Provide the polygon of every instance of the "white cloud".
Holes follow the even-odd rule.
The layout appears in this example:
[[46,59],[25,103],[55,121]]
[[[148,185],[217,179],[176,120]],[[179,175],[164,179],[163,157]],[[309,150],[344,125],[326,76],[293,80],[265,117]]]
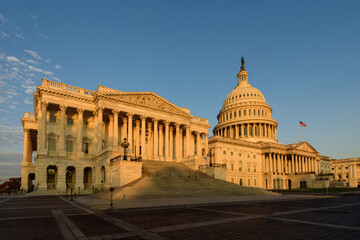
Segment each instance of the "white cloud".
[[19,72],[20,71],[18,67],[14,67],[11,69],[17,72]]
[[57,64],[55,67],[55,69],[61,69],[63,67],[61,65]]
[[4,39],[7,38],[11,38],[9,34],[4,33],[6,32],[1,32],[0,37],[0,38]]
[[27,99],[25,99],[24,102],[26,104],[32,104],[32,102]]
[[17,107],[14,105],[10,105],[9,108],[11,109],[15,109]]
[[2,26],[8,23],[9,23],[9,21],[1,12],[0,15],[0,26]]
[[41,73],[47,75],[53,75],[53,73],[49,71],[44,70],[33,66],[29,65],[28,68],[36,72]]
[[17,58],[12,56],[7,56],[6,58],[8,62],[19,62],[21,61]]
[[39,33],[38,36],[45,39],[49,39],[49,36],[41,33]]
[[26,52],[36,59],[41,60],[42,59],[35,51],[27,50],[23,50]]
[[39,17],[37,15],[29,14],[32,19],[37,19]]
[[25,38],[22,33],[18,33],[14,32],[13,33],[16,37],[21,39],[25,39]]
[[33,59],[29,60],[26,60],[26,62],[37,65],[38,64],[40,64],[35,60],[31,60]]

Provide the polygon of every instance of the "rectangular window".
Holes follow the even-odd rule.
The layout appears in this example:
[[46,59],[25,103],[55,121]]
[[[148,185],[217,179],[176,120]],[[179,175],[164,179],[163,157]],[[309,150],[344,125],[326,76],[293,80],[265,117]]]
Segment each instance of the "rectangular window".
[[234,118],[236,118],[236,112],[234,112]]
[[71,118],[67,118],[67,125],[73,125],[73,119]]
[[249,164],[248,166],[248,172],[252,171],[251,170],[251,168]]
[[242,171],[242,162],[240,160],[239,165],[239,171]]
[[244,179],[240,178],[239,185],[242,186],[243,184],[243,180]]
[[73,142],[71,141],[66,141],[66,152],[73,152]]
[[49,151],[56,151],[56,144],[55,139],[49,139]]
[[232,119],[232,113],[230,113],[230,119]]
[[248,179],[248,186],[251,186],[251,181],[252,180]]
[[256,165],[254,165],[253,170],[254,168],[254,172],[256,172]]
[[234,178],[231,178],[231,182],[234,183]]
[[86,154],[90,153],[89,152],[89,144],[85,142],[83,142],[82,151]]
[[246,110],[244,110],[243,113],[244,116],[246,116]]
[[234,169],[234,165],[235,164],[231,163],[231,168],[232,172]]
[[257,184],[257,182],[255,178],[254,180],[254,186],[258,185]]
[[53,123],[56,123],[56,116],[52,113],[50,113],[50,117],[49,121]]

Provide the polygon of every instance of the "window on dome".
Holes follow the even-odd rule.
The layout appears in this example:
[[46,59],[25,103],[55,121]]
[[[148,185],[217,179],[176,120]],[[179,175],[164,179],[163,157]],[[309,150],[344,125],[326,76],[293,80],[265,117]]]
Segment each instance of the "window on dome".
[[264,116],[264,110],[262,110],[262,116]]
[[[241,127],[239,127],[239,137],[241,137]],[[240,155],[241,157],[241,154]]]
[[253,136],[253,127],[251,126],[249,126],[249,135],[252,136]]
[[239,98],[241,98],[241,95],[239,95]]
[[248,113],[249,111],[249,116],[251,116],[251,110],[249,108]]
[[244,135],[246,138],[248,134],[247,133],[247,127],[245,127],[244,130]]
[[228,120],[228,112],[226,115],[226,120]]
[[232,113],[230,113],[230,119],[232,119]]
[[260,110],[258,110],[258,116],[260,116]]
[[253,113],[254,117],[256,114],[256,110],[254,108]]
[[234,113],[234,118],[236,118],[236,110]]
[[239,112],[239,117],[241,117],[241,109]]
[[253,94],[250,95],[253,96]]
[[244,110],[243,115],[246,116],[246,110]]
[[249,94],[246,95],[249,96]]

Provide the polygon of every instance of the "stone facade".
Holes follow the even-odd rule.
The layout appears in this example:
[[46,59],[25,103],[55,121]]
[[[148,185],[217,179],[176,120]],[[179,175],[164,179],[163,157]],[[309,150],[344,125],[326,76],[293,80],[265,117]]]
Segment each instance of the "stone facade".
[[211,165],[218,166],[226,165],[227,172],[226,177],[227,181],[246,186],[259,187],[269,189],[284,189],[306,187],[313,187],[316,180],[315,175],[320,173],[320,154],[307,142],[302,142],[286,145],[277,142],[277,123],[271,116],[272,111],[271,107],[267,104],[263,95],[259,90],[251,86],[248,81],[248,74],[243,63],[240,71],[237,75],[238,79],[238,84],[226,98],[218,115],[218,122],[213,131],[214,135],[209,140],[209,153]]
[[[26,192],[31,186],[31,182],[35,178],[35,190],[54,190],[62,192],[69,188],[87,192],[110,187],[123,185],[140,177],[142,164],[139,160],[151,160],[179,162],[196,166],[202,164],[208,151],[207,146],[209,124],[207,120],[191,115],[189,109],[178,107],[152,92],[125,92],[99,86],[96,92],[64,84],[42,79],[42,85],[37,87],[37,91],[34,95],[34,105],[35,113],[26,113],[22,121],[24,133],[24,148],[22,166],[22,187]],[[121,161],[124,151],[120,144],[126,139],[129,144],[127,151],[128,161]],[[32,161],[32,153],[36,151],[35,162]],[[115,158],[120,161],[110,161]],[[118,172],[118,176],[113,175]]]
[[346,159],[335,159],[331,160],[332,164],[332,172],[334,176],[334,180],[338,182],[342,182],[345,183],[345,186],[356,187],[360,184],[360,158],[350,158]]

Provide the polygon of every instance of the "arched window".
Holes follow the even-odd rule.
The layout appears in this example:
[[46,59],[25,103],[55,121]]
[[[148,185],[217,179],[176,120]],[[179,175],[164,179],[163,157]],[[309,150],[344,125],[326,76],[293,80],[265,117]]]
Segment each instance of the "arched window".
[[256,110],[254,108],[253,113],[254,117],[256,114]]
[[242,161],[239,161],[239,171],[242,171]]
[[234,118],[236,118],[236,110],[234,113]]

